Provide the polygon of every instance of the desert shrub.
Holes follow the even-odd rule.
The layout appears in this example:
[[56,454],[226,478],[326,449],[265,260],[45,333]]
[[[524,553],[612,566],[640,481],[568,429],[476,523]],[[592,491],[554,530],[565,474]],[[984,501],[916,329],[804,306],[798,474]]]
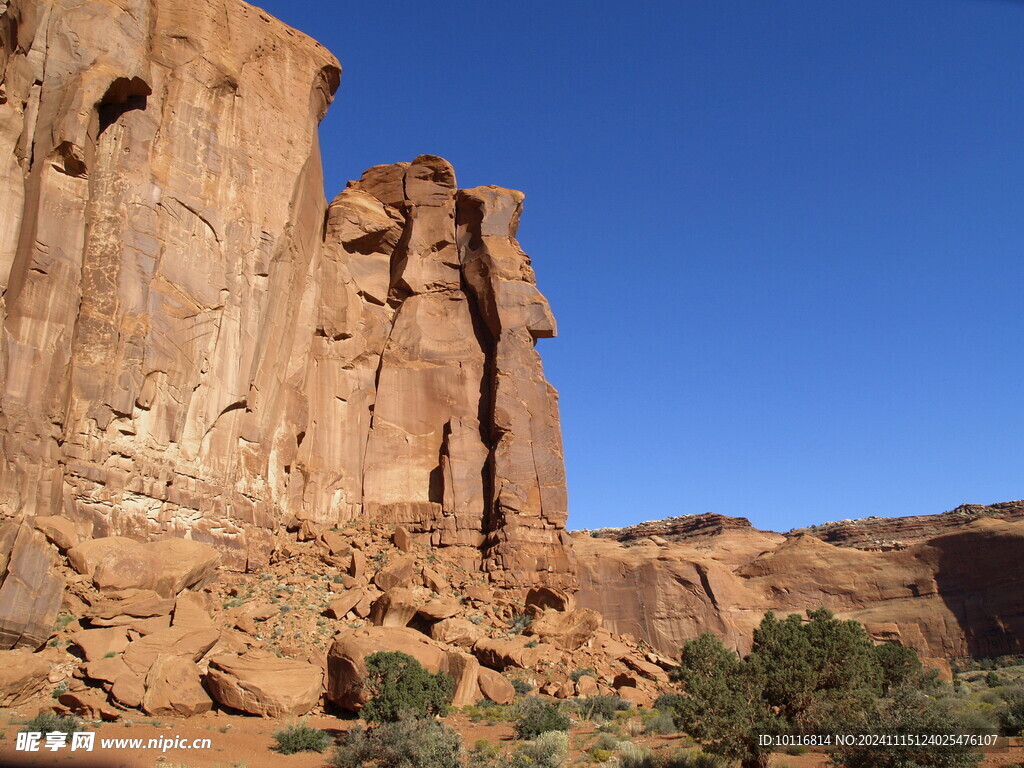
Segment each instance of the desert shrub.
[[1001,675],[994,670],[987,673],[985,677],[985,682],[988,688],[996,688],[1003,684],[1003,679]]
[[677,730],[674,719],[669,712],[657,712],[654,716],[649,718],[644,721],[644,725],[645,733],[651,734],[666,735],[677,732]]
[[83,723],[78,717],[71,715],[61,715],[51,712],[41,712],[33,718],[25,722],[20,731],[25,732],[36,732],[43,733],[54,732],[71,733],[81,729]]
[[[906,686],[894,692],[891,699],[880,702],[874,711],[863,719],[857,731],[865,733],[923,735],[937,735],[963,732],[963,725],[952,712],[948,701],[934,698],[915,688]],[[967,768],[978,765],[982,754],[970,747],[957,745],[927,746],[887,746],[884,750],[871,746],[840,746],[831,755],[833,763],[838,768]]]
[[517,635],[523,632],[532,622],[533,617],[531,615],[524,613],[516,613],[510,620],[510,628],[509,633],[513,635]]
[[443,724],[433,719],[419,719],[406,716],[394,722],[387,722],[368,730],[359,727],[348,731],[328,762],[331,768],[367,768],[372,765],[378,768],[461,768],[462,741],[457,733]]
[[607,720],[614,719],[616,711],[623,711],[630,708],[630,703],[617,696],[611,695],[599,695],[576,701],[576,705],[582,717],[591,720],[598,719]]
[[569,750],[569,741],[568,734],[563,731],[550,731],[541,734],[534,739],[523,744],[513,756],[512,765],[516,768],[520,766],[534,766],[538,768],[558,768],[564,763]]
[[685,685],[685,693],[670,701],[676,725],[704,743],[707,750],[749,768],[765,766],[768,750],[757,741],[760,734],[785,733],[823,733],[850,729],[868,719],[885,687],[895,687],[910,679],[919,688],[930,683],[908,651],[892,649],[878,651],[862,625],[854,621],[840,621],[828,610],[807,611],[808,621],[795,614],[779,620],[769,611],[754,634],[752,651],[742,659],[709,633],[686,643],[672,677]]
[[717,758],[698,751],[678,754],[670,757],[653,755],[642,755],[638,757],[625,755],[620,756],[619,768],[723,768],[723,763]]
[[510,681],[517,695],[525,695],[531,692],[534,687],[526,681],[521,679],[512,679]]
[[619,740],[612,735],[607,733],[601,733],[592,746],[594,748],[609,751],[615,750],[619,744]]
[[596,679],[597,675],[595,669],[587,667],[585,668],[576,668],[570,675],[570,677],[573,682],[577,682],[584,676],[590,676]]
[[332,737],[325,731],[300,724],[296,725],[289,725],[273,734],[276,744],[275,751],[284,754],[292,754],[305,751],[322,752],[332,744]]
[[873,655],[877,670],[882,693],[887,695],[890,690],[905,684],[922,673],[922,665],[918,654],[912,649],[892,643],[884,643],[873,648]]
[[532,739],[550,731],[568,731],[571,724],[570,718],[566,715],[556,703],[536,697],[528,697],[521,700],[516,706],[516,712],[514,728],[518,739]]
[[1000,730],[1003,735],[1014,736],[1024,734],[1024,686],[1010,690],[1005,696],[1005,701],[999,712]]
[[801,745],[789,745],[784,748],[784,753],[790,756],[799,756],[805,754],[809,751],[808,747]]
[[454,692],[454,682],[451,677],[444,673],[433,674],[424,669],[415,658],[400,652],[377,652],[367,657],[365,662],[367,673],[364,685],[369,699],[360,714],[366,721],[383,722],[394,722],[406,715],[417,717],[447,714],[447,706]]

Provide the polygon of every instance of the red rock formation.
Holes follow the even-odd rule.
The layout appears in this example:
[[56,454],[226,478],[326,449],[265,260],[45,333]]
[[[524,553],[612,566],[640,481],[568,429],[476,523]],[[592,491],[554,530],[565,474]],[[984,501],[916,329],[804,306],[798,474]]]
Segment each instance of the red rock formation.
[[862,621],[877,638],[898,640],[926,657],[991,656],[1024,652],[1024,574],[1018,564],[1024,547],[1024,505],[1016,503],[991,507],[960,508],[944,515],[848,521],[784,535],[752,529],[748,521],[713,515],[691,516],[573,537],[580,568],[579,605],[600,610],[610,630],[632,634],[673,655],[685,640],[710,630],[741,651],[749,649],[752,632],[766,610],[788,613],[826,606],[841,616]]
[[465,557],[508,585],[572,584],[572,557],[565,537],[566,499],[556,394],[544,378],[534,341],[555,334],[554,321],[515,236],[523,195],[495,187],[458,191],[452,166],[437,156],[372,168],[328,205],[324,197],[316,129],[339,82],[339,64],[323,47],[239,0],[128,0],[128,6],[89,3],[67,6],[36,0],[11,0],[0,18],[0,324],[0,515],[65,516],[89,536],[186,537],[217,546],[231,569],[260,568],[269,560],[275,530],[292,519],[331,526],[362,518],[430,534],[433,545],[469,547]]

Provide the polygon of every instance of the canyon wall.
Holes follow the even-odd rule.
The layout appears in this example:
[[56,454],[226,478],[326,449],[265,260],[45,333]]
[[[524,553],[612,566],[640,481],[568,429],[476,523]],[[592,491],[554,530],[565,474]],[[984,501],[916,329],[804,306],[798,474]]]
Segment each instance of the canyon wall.
[[0,4],[0,447],[0,516],[67,516],[86,536],[185,537],[217,545],[231,569],[258,569],[268,561],[278,530],[303,519],[327,528],[367,518],[429,534],[433,545],[465,548],[465,558],[505,585],[572,584],[574,565],[565,532],[566,498],[556,394],[545,379],[534,342],[555,333],[555,323],[515,236],[524,196],[495,186],[458,191],[452,166],[437,156],[371,169],[328,205],[324,197],[317,128],[340,81],[339,63],[323,47],[257,9],[236,0],[12,0]]
[[609,629],[642,638],[666,654],[676,654],[684,641],[710,630],[743,653],[749,650],[753,631],[766,611],[797,614],[823,605],[842,617],[860,620],[877,639],[898,640],[928,658],[984,657],[1024,653],[1024,571],[1019,564],[1024,548],[1024,501],[989,506],[966,506],[942,515],[848,521],[782,534],[756,530],[745,519],[711,515],[699,515],[573,535],[580,568],[579,605],[600,609]]

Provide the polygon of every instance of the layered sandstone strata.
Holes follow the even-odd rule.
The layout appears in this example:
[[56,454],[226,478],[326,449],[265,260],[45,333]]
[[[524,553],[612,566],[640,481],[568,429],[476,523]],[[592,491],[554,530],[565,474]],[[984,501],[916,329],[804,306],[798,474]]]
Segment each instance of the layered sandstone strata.
[[466,546],[498,582],[570,584],[573,568],[564,533],[566,502],[556,394],[544,378],[534,341],[555,334],[554,321],[515,236],[523,195],[494,187],[459,191],[451,165],[436,156],[372,169],[327,206],[316,130],[339,82],[339,64],[322,46],[238,0],[111,0],[73,4],[44,0],[0,2],[0,388],[0,515],[65,516],[86,536],[187,537],[217,545],[232,569],[257,568],[268,561],[275,531],[292,519],[334,526],[365,517],[430,533],[435,544]]
[[896,640],[931,658],[982,657],[1024,653],[1024,573],[1018,564],[1024,545],[1024,504],[1013,503],[984,507],[965,507],[943,515],[850,521],[784,534],[755,530],[746,520],[705,514],[573,536],[580,569],[579,604],[601,610],[609,630],[634,634],[668,654],[676,654],[684,641],[711,630],[741,652],[749,649],[753,631],[766,611],[799,612],[823,606],[864,623],[877,639]]

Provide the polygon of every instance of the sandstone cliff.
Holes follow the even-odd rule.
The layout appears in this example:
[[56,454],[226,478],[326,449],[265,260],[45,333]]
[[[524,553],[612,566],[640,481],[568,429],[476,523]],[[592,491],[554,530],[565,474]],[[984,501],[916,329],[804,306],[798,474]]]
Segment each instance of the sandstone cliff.
[[494,187],[458,191],[452,166],[436,156],[371,169],[329,205],[324,198],[317,129],[339,83],[339,64],[322,46],[239,0],[106,0],[74,4],[47,0],[0,2],[0,441],[0,516],[66,516],[84,536],[185,537],[217,546],[231,569],[265,566],[281,526],[302,519],[332,527],[357,519],[403,524],[441,546],[459,546],[500,584],[572,583],[574,565],[564,532],[566,502],[556,394],[545,381],[534,341],[555,334],[554,320],[515,237],[523,195]]
[[1019,561],[1024,549],[1024,501],[990,506],[965,506],[942,515],[848,521],[782,534],[756,530],[745,519],[700,515],[573,535],[580,571],[579,604],[601,610],[609,630],[634,634],[667,654],[676,654],[683,641],[710,630],[741,651],[749,649],[752,633],[765,611],[800,612],[821,606],[864,623],[876,638],[899,641],[929,658],[993,656],[1024,653],[1024,574]]

